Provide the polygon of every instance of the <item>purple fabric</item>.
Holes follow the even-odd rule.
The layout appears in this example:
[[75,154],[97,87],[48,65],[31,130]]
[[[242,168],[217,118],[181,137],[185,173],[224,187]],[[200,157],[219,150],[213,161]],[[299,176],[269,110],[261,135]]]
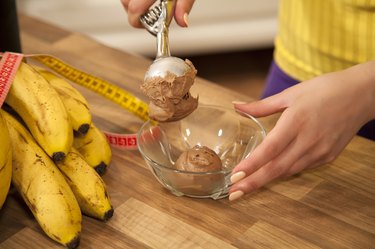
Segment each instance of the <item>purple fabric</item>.
[[261,98],[265,98],[278,93],[298,83],[299,81],[291,77],[282,71],[280,67],[273,61],[272,62],[266,81],[265,87],[263,92]]
[[[278,93],[298,83],[299,81],[291,77],[281,70],[281,68],[273,61],[270,68],[266,81],[264,90],[262,94],[261,98],[265,98]],[[358,135],[375,141],[375,120],[372,120],[366,124],[359,130]]]

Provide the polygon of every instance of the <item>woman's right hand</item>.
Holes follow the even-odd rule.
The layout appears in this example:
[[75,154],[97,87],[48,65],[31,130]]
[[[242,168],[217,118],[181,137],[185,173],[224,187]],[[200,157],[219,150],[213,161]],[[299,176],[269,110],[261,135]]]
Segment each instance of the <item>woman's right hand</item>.
[[[128,22],[134,27],[139,28],[143,27],[139,20],[140,16],[147,12],[148,8],[156,1],[154,0],[121,0],[124,7],[128,14]],[[188,15],[194,3],[194,0],[176,0],[176,5],[174,17],[177,24],[182,27],[188,27]]]

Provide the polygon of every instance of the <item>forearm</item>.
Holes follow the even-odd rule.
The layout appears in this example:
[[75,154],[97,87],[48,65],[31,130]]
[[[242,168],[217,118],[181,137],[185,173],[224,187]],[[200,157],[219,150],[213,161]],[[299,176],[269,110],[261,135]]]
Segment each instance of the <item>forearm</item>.
[[348,73],[348,77],[352,78],[353,84],[358,86],[358,98],[366,104],[367,108],[363,109],[366,121],[375,119],[375,60],[371,61],[357,65],[345,70],[344,73]]

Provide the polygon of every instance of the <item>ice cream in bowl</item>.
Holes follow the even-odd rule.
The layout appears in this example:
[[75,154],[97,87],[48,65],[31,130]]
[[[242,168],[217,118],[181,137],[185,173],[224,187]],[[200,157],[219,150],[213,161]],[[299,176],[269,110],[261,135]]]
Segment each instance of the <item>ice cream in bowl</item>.
[[138,132],[138,148],[147,165],[158,181],[167,189],[177,196],[187,196],[191,197],[219,199],[227,196],[230,185],[230,177],[232,169],[242,160],[250,155],[255,148],[262,142],[266,134],[265,130],[260,122],[250,115],[243,113],[238,113],[232,108],[200,104],[195,111],[186,117],[178,121],[156,124],[150,121],[145,122]]

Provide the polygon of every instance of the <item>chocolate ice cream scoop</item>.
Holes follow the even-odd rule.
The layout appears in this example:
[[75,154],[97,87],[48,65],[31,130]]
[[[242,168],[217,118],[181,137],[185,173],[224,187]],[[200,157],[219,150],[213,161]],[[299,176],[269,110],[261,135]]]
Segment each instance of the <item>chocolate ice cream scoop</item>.
[[157,51],[156,58],[148,69],[145,75],[144,82],[141,86],[142,92],[150,98],[149,113],[149,117],[154,120],[161,122],[174,121],[180,120],[188,115],[196,109],[198,104],[198,99],[191,97],[189,90],[193,83],[197,72],[193,65],[190,61],[181,59],[177,57],[171,56],[169,46],[169,26],[173,18],[176,2],[176,0],[162,0],[159,4],[153,7],[145,14],[139,18],[144,27],[152,34],[156,36],[157,46]]
[[222,168],[222,163],[220,159],[216,153],[208,147],[196,145],[192,148],[182,153],[177,160],[175,164],[175,168],[179,170],[194,172],[207,172],[220,171]]
[[140,87],[141,91],[150,98],[149,111],[149,117],[154,120],[161,122],[174,121],[182,119],[194,111],[198,105],[198,98],[192,97],[189,91],[194,82],[197,71],[194,66],[189,60],[185,60],[187,68],[182,75],[177,75],[169,71],[164,75],[149,77],[151,76],[146,77],[143,83]]

